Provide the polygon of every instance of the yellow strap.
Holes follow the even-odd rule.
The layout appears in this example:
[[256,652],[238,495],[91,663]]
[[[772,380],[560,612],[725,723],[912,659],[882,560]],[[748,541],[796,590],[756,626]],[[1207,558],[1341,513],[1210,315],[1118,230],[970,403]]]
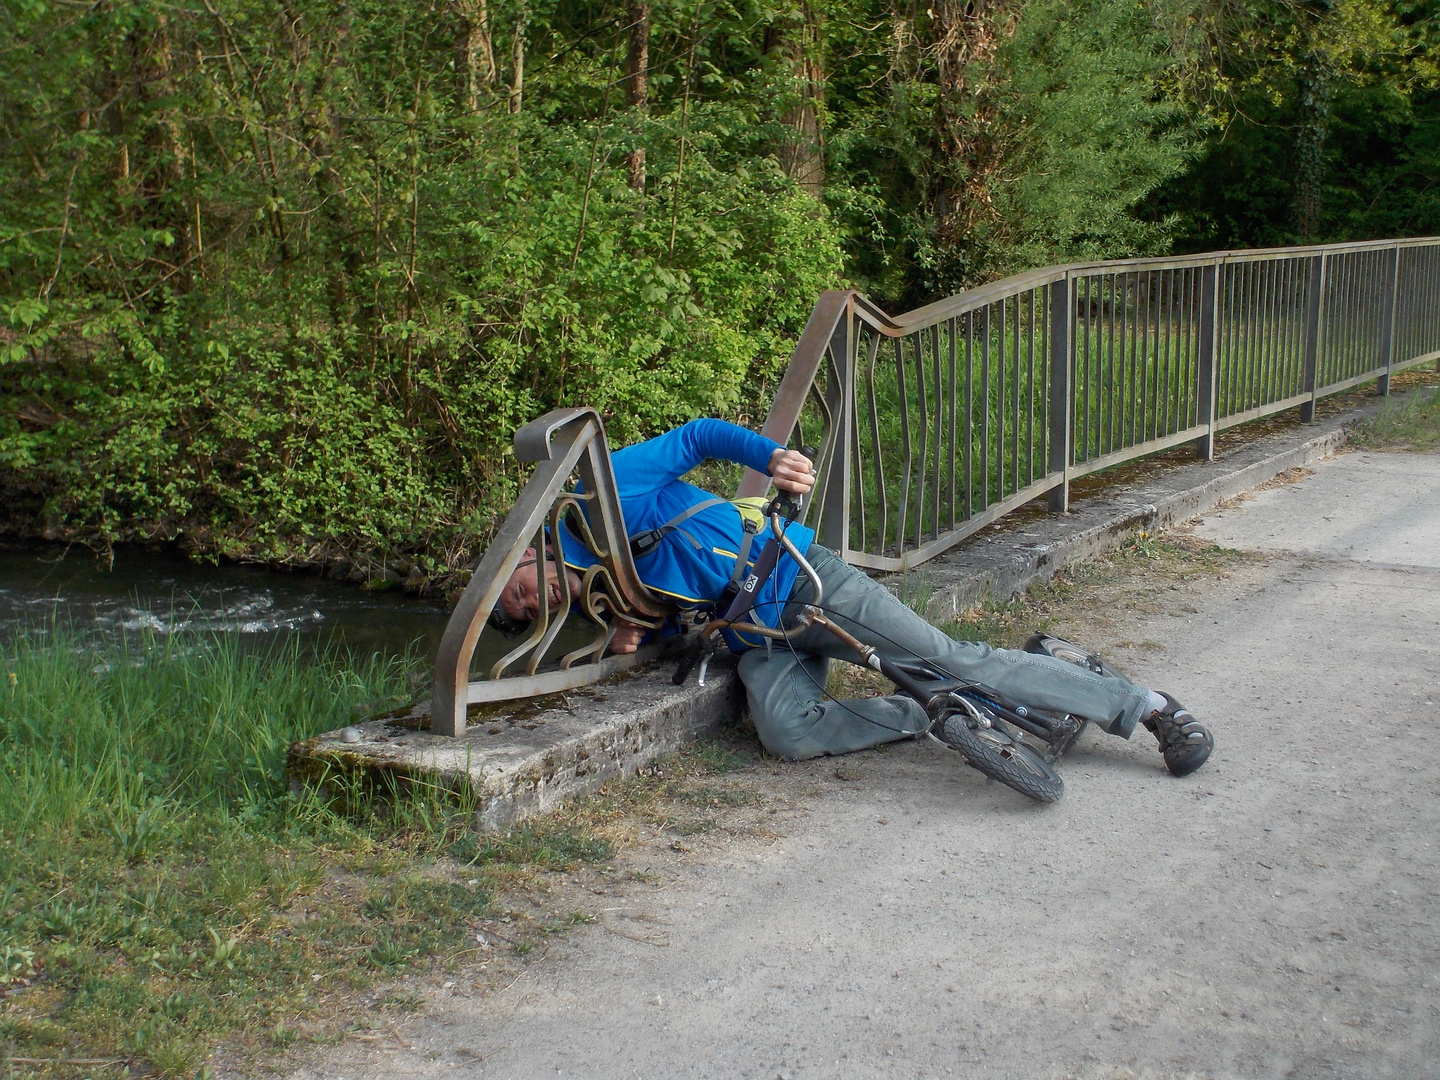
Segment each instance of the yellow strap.
[[764,527],[765,521],[763,513],[763,508],[768,501],[766,496],[756,496],[741,499],[731,500],[741,515],[743,520],[755,526],[755,531],[759,532]]

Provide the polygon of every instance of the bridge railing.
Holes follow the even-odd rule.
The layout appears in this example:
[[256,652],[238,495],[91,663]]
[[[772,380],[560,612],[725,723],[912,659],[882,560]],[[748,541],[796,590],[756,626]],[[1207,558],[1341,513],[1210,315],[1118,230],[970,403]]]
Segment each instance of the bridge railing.
[[[1211,457],[1217,431],[1295,406],[1311,419],[1317,398],[1359,384],[1440,356],[1440,240],[1426,239],[1050,267],[1005,279],[893,318],[855,292],[831,291],[820,296],[777,393],[763,431],[777,441],[819,444],[818,481],[804,512],[824,543],[855,565],[889,572],[922,563],[1029,500],[1047,495],[1051,508],[1064,509],[1072,480],[1188,441]],[[454,611],[437,654],[431,713],[435,733],[462,735],[470,708],[574,689],[658,655],[658,645],[624,656],[606,656],[618,614],[639,625],[658,626],[674,608],[642,584],[632,562],[601,418],[591,409],[561,409],[537,419],[515,434],[516,459],[536,465],[523,492],[484,554]],[[571,536],[596,557],[577,561],[574,575],[555,574],[559,602],[511,640],[486,623],[513,572],[533,573],[536,593],[547,596],[546,558],[564,565]],[[738,494],[764,494],[769,478],[747,472]]]
[[[1310,421],[1317,399],[1374,379],[1386,393],[1392,372],[1440,358],[1440,239],[1427,238],[1077,264],[1045,268],[989,284],[899,316],[890,316],[856,292],[823,293],[798,343],[762,431],[773,439],[819,444],[818,482],[805,514],[823,542],[853,564],[880,571],[898,571],[933,558],[1005,514],[1043,495],[1052,509],[1065,510],[1074,479],[1187,442],[1212,458],[1216,432],[1294,407]],[[739,495],[761,494],[769,480],[751,471],[742,481]]]

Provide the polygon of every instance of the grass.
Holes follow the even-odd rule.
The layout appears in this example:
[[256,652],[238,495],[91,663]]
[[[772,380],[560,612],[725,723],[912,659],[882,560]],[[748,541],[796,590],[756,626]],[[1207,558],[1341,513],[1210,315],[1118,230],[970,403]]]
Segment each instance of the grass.
[[[1252,555],[1195,541],[1178,532],[1159,537],[1139,529],[1126,536],[1118,549],[1098,558],[1066,567],[1046,581],[1033,584],[1026,592],[1004,601],[989,601],[940,629],[958,640],[981,641],[1001,648],[1018,648],[1037,629],[1065,636],[1074,632],[1072,622],[1079,617],[1092,626],[1111,626],[1123,632],[1127,621],[1137,621],[1140,614],[1164,609],[1173,614],[1187,614],[1184,584],[1225,575]],[[1147,643],[1126,642],[1127,647]]]
[[748,747],[701,743],[558,813],[500,835],[475,835],[469,828],[474,807],[449,793],[412,788],[400,799],[355,786],[327,804],[310,787],[292,791],[284,767],[291,742],[411,700],[413,680],[424,675],[415,659],[352,656],[289,644],[261,653],[241,651],[232,638],[142,639],[107,646],[51,626],[0,643],[0,1064],[11,1075],[57,1078],[145,1073],[169,1077],[205,1076],[217,1047],[231,1063],[270,1056],[309,1042],[368,1037],[378,1009],[414,1008],[420,999],[414,989],[382,990],[404,975],[501,968],[519,963],[548,937],[593,920],[569,899],[562,911],[508,910],[505,900],[517,891],[544,897],[556,882],[587,867],[613,876],[612,856],[643,835],[684,851],[686,839],[716,830],[722,814],[762,814],[763,794],[727,777],[759,759]]
[[0,644],[0,1061],[27,1075],[59,1077],[140,1071],[169,1076],[204,1074],[213,1047],[224,1042],[244,1057],[335,1034],[336,1019],[375,983],[438,964],[464,946],[478,920],[497,913],[495,891],[517,864],[558,865],[606,856],[607,845],[538,826],[458,860],[450,850],[466,842],[470,808],[438,795],[350,800],[343,816],[309,790],[291,791],[284,771],[290,742],[410,700],[413,660],[353,657],[289,644],[261,654],[241,652],[232,638],[141,640],[103,646],[54,626]]
[[1377,414],[1353,428],[1349,438],[1352,444],[1377,449],[1408,449],[1418,451],[1434,451],[1440,448],[1440,387],[1420,387],[1402,398],[1393,397],[1386,401]]

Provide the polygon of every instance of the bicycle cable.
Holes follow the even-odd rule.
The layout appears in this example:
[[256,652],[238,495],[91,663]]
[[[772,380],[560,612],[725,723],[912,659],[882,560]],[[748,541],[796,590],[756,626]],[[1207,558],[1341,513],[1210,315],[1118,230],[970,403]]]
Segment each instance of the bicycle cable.
[[[790,631],[784,624],[783,609],[778,622],[778,628],[798,667],[805,675],[822,697],[832,702],[853,716],[876,727],[907,737],[919,737],[930,733],[928,727],[921,730],[911,730],[892,726],[860,713],[832,694],[826,687],[822,686],[805,665],[790,635]],[[923,658],[886,635],[867,627],[861,627],[868,632],[892,644],[898,648],[927,663],[934,663]],[[810,604],[825,613],[845,618],[841,613],[825,606]],[[776,607],[782,606],[779,600],[767,600],[755,604],[757,608],[765,606]],[[960,676],[956,676],[935,662],[938,671],[950,677],[962,681]],[[826,659],[832,659],[821,654],[811,654],[821,656]],[[912,699],[897,690],[900,695]]]

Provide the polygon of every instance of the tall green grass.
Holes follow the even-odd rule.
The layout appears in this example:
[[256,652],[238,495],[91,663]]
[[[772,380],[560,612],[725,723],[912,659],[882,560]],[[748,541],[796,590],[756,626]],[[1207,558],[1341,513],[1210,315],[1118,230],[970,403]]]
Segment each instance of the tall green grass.
[[290,642],[260,653],[241,650],[234,637],[144,638],[105,645],[61,627],[46,627],[0,642],[0,993],[0,1056],[47,1061],[33,1072],[60,1076],[97,1071],[64,1062],[97,1058],[177,1077],[203,1071],[211,1047],[223,1038],[270,1048],[294,1041],[327,1000],[458,943],[489,901],[484,884],[450,880],[429,867],[466,828],[465,810],[442,797],[351,802],[348,816],[339,815],[307,788],[292,793],[284,770],[289,743],[410,699],[416,662],[403,658],[355,657]]

